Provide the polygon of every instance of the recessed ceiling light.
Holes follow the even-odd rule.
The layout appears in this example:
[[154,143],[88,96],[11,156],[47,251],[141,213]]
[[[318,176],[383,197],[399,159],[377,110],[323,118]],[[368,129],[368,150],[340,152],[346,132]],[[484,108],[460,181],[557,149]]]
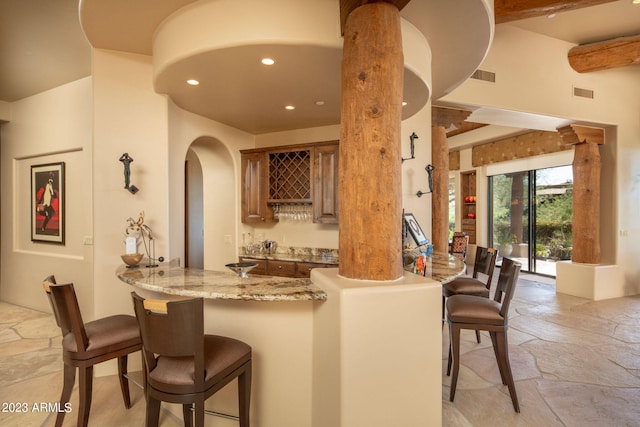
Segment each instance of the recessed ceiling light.
[[402,106],[406,106],[407,104],[406,100],[405,102],[404,100],[402,103]]
[[262,64],[267,65],[273,65],[275,62],[276,61],[271,58],[263,58],[261,61]]
[[187,83],[190,85],[194,85],[193,86],[199,85],[200,82],[197,80],[193,79],[189,79],[188,81],[187,79]]
[[633,0],[632,3],[635,4],[640,4],[640,0]]
[[322,106],[326,103],[324,102],[325,101],[319,100],[315,102],[315,105],[320,106]]
[[287,110],[294,110],[295,108],[295,106],[289,105],[288,105],[284,107]]

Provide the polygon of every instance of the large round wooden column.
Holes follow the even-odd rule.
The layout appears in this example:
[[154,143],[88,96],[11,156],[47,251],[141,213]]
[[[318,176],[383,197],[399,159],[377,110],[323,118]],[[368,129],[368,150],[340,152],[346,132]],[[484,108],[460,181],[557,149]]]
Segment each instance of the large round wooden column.
[[342,69],[342,97],[339,190],[339,249],[340,257],[339,274],[348,278],[374,280],[395,280],[403,275],[402,256],[401,137],[401,117],[404,61],[403,57],[399,10],[395,5],[383,2],[365,4],[354,9],[348,16],[344,29],[344,43]]
[[600,263],[600,177],[601,169],[599,145],[604,143],[604,130],[599,128],[592,128],[576,125],[569,125],[558,130],[564,142],[575,145],[575,149],[573,165],[573,207],[572,230],[573,240],[572,261],[577,263],[596,264]]
[[432,165],[434,166],[433,175],[432,214],[432,242],[435,251],[448,252],[449,214],[449,192],[448,188],[449,178],[449,153],[446,129],[453,125],[457,128],[461,127],[463,122],[471,113],[470,111],[440,107],[432,107]]
[[432,126],[432,138],[431,142],[433,171],[432,173],[433,181],[432,208],[432,243],[435,251],[444,252],[448,252],[449,220],[449,193],[448,189],[449,173],[449,168],[448,145],[447,141],[446,130],[444,126]]

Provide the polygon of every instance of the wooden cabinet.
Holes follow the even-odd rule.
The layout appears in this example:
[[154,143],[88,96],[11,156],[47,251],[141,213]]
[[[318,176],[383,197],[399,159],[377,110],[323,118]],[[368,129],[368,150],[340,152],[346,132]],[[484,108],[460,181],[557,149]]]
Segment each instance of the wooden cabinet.
[[289,277],[296,277],[296,262],[291,261],[267,260],[267,275]]
[[267,164],[268,158],[265,152],[242,153],[241,169],[242,173],[241,218],[243,223],[254,223],[269,222],[273,221],[273,212],[269,207],[267,203],[267,177],[268,169]]
[[301,278],[310,278],[311,270],[315,268],[336,268],[338,265],[328,264],[313,263],[305,262],[298,262],[297,264],[296,277]]
[[309,278],[312,269],[317,268],[333,268],[338,266],[334,264],[328,264],[308,262],[265,259],[253,258],[246,256],[239,257],[239,262],[249,262],[259,264],[248,273],[255,274],[275,276],[302,278]]
[[259,274],[263,275],[267,274],[267,260],[263,259],[250,258],[244,257],[240,257],[238,262],[248,262],[257,264],[257,266],[250,271],[250,273],[255,274]]
[[462,208],[461,213],[462,231],[469,235],[469,244],[476,244],[476,223],[477,219],[476,210],[476,202],[477,198],[476,193],[476,175],[475,171],[461,173],[461,198]]
[[301,204],[313,205],[313,221],[318,223],[337,224],[338,220],[338,166],[339,148],[338,141],[275,147],[264,149],[241,150],[241,165],[242,171],[241,218],[243,223],[277,222],[273,207],[278,205]]
[[339,146],[337,142],[329,144],[316,146],[314,154],[313,211],[313,221],[317,223],[332,224],[338,224],[338,170]]

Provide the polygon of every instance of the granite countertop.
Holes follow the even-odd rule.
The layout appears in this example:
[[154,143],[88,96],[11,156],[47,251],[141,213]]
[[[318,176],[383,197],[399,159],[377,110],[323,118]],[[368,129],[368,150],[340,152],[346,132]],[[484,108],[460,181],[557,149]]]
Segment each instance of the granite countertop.
[[316,255],[307,255],[301,254],[297,255],[283,254],[274,253],[276,254],[245,254],[239,255],[243,258],[247,258],[260,259],[284,261],[305,262],[312,263],[338,265],[339,261],[337,257],[331,257]]
[[117,277],[123,282],[140,288],[172,295],[213,299],[239,300],[250,301],[293,301],[326,300],[327,296],[324,291],[308,279],[280,277],[249,274],[248,278],[242,278],[232,272],[227,272],[182,268],[172,263],[161,263],[158,267],[147,268],[143,266],[128,268],[124,265],[119,266],[116,271]]
[[250,251],[248,247],[240,247],[240,257],[247,258],[273,260],[284,261],[305,262],[322,264],[339,265],[338,249],[333,249],[302,247],[298,247],[278,246],[276,253],[268,253],[260,251]]
[[[426,258],[426,266],[425,276],[444,284],[449,282],[459,276],[465,273],[466,265],[463,261],[450,254],[442,252],[434,252]],[[420,254],[420,250],[412,250],[404,252],[404,270],[414,273],[414,268],[413,261],[416,255]]]

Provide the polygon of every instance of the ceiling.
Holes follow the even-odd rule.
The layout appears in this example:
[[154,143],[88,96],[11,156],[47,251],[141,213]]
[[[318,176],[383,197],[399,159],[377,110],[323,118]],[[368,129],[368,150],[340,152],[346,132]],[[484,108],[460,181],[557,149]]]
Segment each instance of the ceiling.
[[[194,1],[192,0],[151,0],[153,7],[134,7],[144,1],[117,0],[101,1],[83,0],[82,20],[86,30],[86,37],[79,20],[78,0],[0,0],[0,100],[12,102],[87,76],[91,75],[91,49],[87,36],[95,47],[150,55],[155,28],[170,13]],[[260,87],[253,68],[249,66],[217,67],[218,81],[226,82],[205,95],[194,96],[177,87],[177,82],[165,82],[163,89],[183,108],[255,134],[339,123],[340,95],[340,51],[333,49],[300,50],[274,46],[282,50],[277,55],[284,60],[308,65],[297,69],[294,75],[274,71],[264,87],[274,88],[267,92]],[[640,5],[632,5],[630,0],[621,0],[560,13],[553,18],[543,17],[530,18],[498,25],[511,25],[577,44],[591,43],[623,36],[640,34]],[[210,71],[212,62],[234,64],[246,55],[238,49],[258,49],[254,46],[216,51],[215,58],[200,57],[187,64],[205,75]],[[436,98],[445,94],[469,75],[448,77],[448,73],[434,65],[432,95]],[[426,2],[412,1],[402,12],[404,19],[413,19],[412,23],[422,31],[426,26],[412,17],[423,16],[415,10],[423,4],[444,4],[449,2]],[[460,30],[460,40],[450,36],[449,45],[435,46],[433,55],[441,58],[458,45],[474,43]],[[424,81],[405,73],[407,97],[423,86]],[[478,12],[457,10],[455,18],[463,25],[470,25]],[[299,109],[287,117],[280,107],[293,102],[313,106]],[[211,106],[212,96],[227,100],[216,109]],[[421,105],[411,103],[404,116],[412,115]],[[108,17],[115,10],[127,10],[115,20]],[[315,106],[315,101],[325,101],[322,107]],[[483,58],[472,58],[479,63]]]

